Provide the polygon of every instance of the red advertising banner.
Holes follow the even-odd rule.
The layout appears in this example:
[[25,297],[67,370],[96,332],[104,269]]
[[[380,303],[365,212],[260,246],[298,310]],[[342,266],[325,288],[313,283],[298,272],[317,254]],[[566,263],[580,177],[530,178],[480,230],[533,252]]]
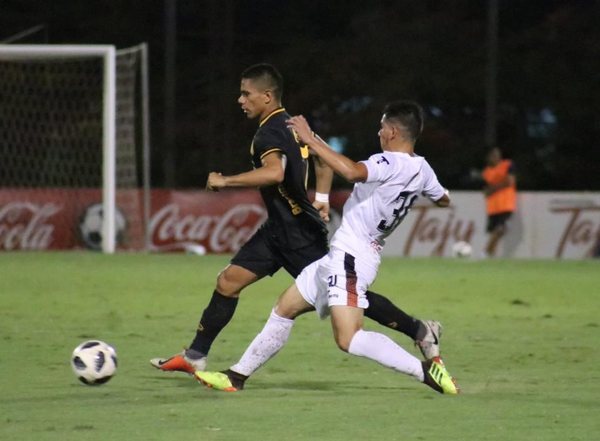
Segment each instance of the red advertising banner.
[[23,189],[1,189],[0,194],[0,250],[28,250],[65,249],[83,246],[78,230],[80,219],[88,205],[98,203],[101,199],[100,190],[80,190],[46,189],[31,190]]
[[[147,228],[144,224],[142,192],[137,190],[119,190],[117,194],[117,243],[120,250],[145,250],[145,237],[148,230],[149,250],[159,252],[234,253],[242,246],[266,219],[266,211],[257,190],[233,190],[214,193],[201,190],[188,191],[152,190],[150,217]],[[100,249],[102,217],[101,191],[96,189],[10,189],[0,189],[0,251],[25,250]],[[502,240],[500,257],[581,259],[600,256],[600,193],[535,193],[521,192],[519,198],[518,209],[511,219],[507,235]],[[387,238],[383,255],[400,256],[452,256],[454,243],[468,242],[475,258],[484,247],[486,239],[484,197],[478,192],[453,192],[451,208],[440,209],[425,201],[415,206],[396,233]],[[335,230],[340,222],[341,207],[349,195],[349,191],[337,191],[330,194],[332,209],[329,230]]]
[[227,253],[237,251],[259,227],[266,218],[266,210],[257,191],[224,191],[216,193],[200,191],[181,191],[153,190],[152,195],[152,214],[149,227],[152,249],[158,251],[194,251],[196,245],[202,245],[209,253]]
[[[267,214],[259,193],[254,190],[223,191],[216,193],[198,190],[192,191],[157,190],[151,192],[151,214],[148,227],[151,250],[160,252],[183,251],[197,252],[203,250],[212,253],[233,253],[243,245],[265,220]],[[100,249],[102,216],[101,191],[96,189],[0,189],[0,250],[48,250],[81,248]],[[117,192],[117,241],[119,249],[144,249],[144,236],[142,194],[137,190],[122,190]],[[347,196],[347,192],[341,192],[331,200],[338,200],[340,207]]]

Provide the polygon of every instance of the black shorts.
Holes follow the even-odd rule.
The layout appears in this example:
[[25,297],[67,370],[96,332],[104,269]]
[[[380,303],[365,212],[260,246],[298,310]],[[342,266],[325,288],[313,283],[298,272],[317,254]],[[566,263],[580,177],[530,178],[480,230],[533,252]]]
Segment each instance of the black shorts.
[[512,212],[503,212],[492,215],[488,216],[486,231],[490,233],[495,230],[499,227],[504,227],[506,223],[512,215]]
[[267,275],[272,275],[282,267],[295,279],[305,267],[324,256],[328,251],[328,243],[325,231],[322,236],[317,235],[314,241],[305,246],[292,250],[277,243],[269,234],[268,229],[261,227],[239,250],[231,260],[231,264],[237,265],[250,271],[261,278]]

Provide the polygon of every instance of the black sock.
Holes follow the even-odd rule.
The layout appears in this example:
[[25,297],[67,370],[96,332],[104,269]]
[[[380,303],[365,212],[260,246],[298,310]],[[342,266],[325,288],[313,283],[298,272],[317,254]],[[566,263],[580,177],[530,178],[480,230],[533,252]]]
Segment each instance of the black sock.
[[241,374],[230,369],[226,369],[228,370],[223,371],[229,378],[232,384],[236,389],[241,390],[244,388],[245,382],[249,377]]
[[238,298],[232,298],[224,296],[215,290],[209,303],[203,313],[199,323],[195,338],[189,348],[207,355],[213,342],[222,329],[228,324],[234,314],[238,302]]
[[365,311],[366,316],[382,325],[403,333],[414,340],[416,339],[420,324],[419,320],[407,314],[396,306],[387,298],[371,291],[367,291],[366,295],[369,302],[369,306]]

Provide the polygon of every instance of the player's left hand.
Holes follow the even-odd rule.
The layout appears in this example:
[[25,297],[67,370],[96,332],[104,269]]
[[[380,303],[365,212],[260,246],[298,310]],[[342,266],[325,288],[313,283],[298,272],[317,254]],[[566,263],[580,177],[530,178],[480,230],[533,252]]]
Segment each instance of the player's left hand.
[[218,192],[220,188],[224,188],[226,185],[225,181],[225,177],[220,173],[216,172],[211,172],[209,174],[206,186],[206,190]]
[[327,202],[314,201],[312,205],[317,209],[322,220],[327,223],[330,221],[329,213],[330,209],[330,204]]

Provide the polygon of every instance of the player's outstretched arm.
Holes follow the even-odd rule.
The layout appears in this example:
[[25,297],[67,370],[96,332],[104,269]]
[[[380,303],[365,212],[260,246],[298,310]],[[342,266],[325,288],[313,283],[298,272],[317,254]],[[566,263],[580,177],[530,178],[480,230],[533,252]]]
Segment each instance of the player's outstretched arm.
[[210,191],[217,191],[222,188],[229,187],[258,187],[277,184],[281,183],[284,178],[284,169],[281,152],[273,152],[262,158],[262,166],[253,170],[239,174],[230,176],[225,176],[220,173],[212,172],[209,174],[206,189]]
[[313,161],[315,168],[316,183],[315,184],[315,200],[313,201],[313,205],[318,211],[322,220],[329,223],[329,214],[330,208],[329,199],[329,195],[331,188],[333,176],[333,170],[319,157],[315,155],[312,155]]
[[328,165],[332,168],[334,172],[351,182],[362,182],[366,181],[368,174],[366,166],[358,161],[358,163],[343,155],[332,150],[330,146],[313,132],[304,117],[300,115],[290,118],[287,122],[288,126],[295,130],[298,135],[310,148],[313,153],[318,156]]

